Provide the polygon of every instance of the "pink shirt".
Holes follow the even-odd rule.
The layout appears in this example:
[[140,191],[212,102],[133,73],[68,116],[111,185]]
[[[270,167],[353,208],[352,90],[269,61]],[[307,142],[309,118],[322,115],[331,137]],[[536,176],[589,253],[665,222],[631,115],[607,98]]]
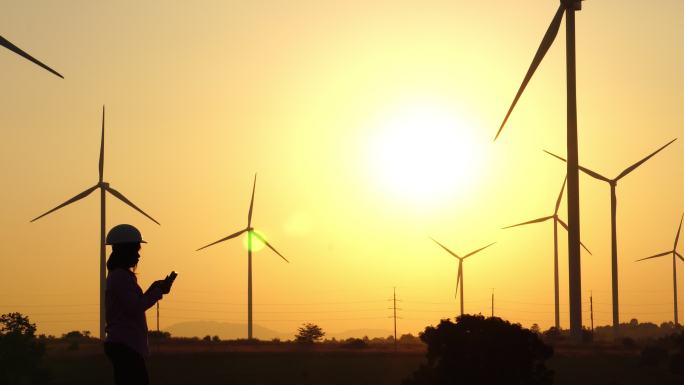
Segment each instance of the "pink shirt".
[[154,305],[164,295],[159,287],[150,287],[144,294],[137,283],[137,279],[134,273],[123,269],[114,269],[107,275],[105,298],[106,324],[106,337],[105,342],[120,343],[132,348],[144,357],[149,356],[149,350],[147,338],[148,330],[145,315],[145,311]]

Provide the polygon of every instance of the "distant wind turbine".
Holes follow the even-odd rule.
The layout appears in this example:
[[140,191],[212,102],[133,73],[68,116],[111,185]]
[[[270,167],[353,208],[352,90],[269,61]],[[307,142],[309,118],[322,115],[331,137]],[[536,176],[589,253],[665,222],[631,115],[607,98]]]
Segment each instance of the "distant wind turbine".
[[46,65],[19,48],[15,45],[0,35],[0,45],[1,45],[10,50],[30,61],[59,77],[62,78],[64,77],[62,75]]
[[[627,175],[675,141],[675,138],[649,155],[623,170],[617,177],[610,179],[598,173],[581,166],[578,166],[581,171],[599,180],[606,182],[610,185],[611,201],[611,250],[612,272],[612,289],[613,311],[613,326],[615,334],[619,332],[619,308],[618,285],[618,272],[616,222],[616,212],[617,208],[616,193],[616,188],[618,181]],[[544,151],[548,154],[561,160],[566,162],[566,159],[545,150]]]
[[[554,228],[554,295],[555,317],[555,328],[560,331],[559,295],[559,280],[558,257],[558,223],[567,231],[569,226],[562,220],[560,218],[558,214],[567,178],[564,181],[557,199],[553,215],[542,217],[502,228],[505,229],[531,224],[538,223],[553,219]],[[591,253],[585,245],[580,242],[581,245],[590,255]]]
[[491,246],[497,242],[495,242],[490,244],[467,254],[462,257],[460,257],[455,253],[450,250],[446,247],[434,239],[430,238],[450,254],[459,260],[456,288],[455,296],[458,296],[459,288],[459,284],[461,289],[460,292],[460,314],[463,315],[464,313],[464,297],[463,274],[463,261],[467,258]]
[[289,263],[289,261],[260,235],[255,230],[252,226],[252,218],[256,180],[256,173],[254,177],[253,187],[248,214],[247,227],[239,231],[212,243],[195,250],[198,251],[236,237],[246,232],[248,241],[247,253],[248,259],[248,339],[252,340],[253,336],[252,298],[252,238],[253,236],[257,238],[284,260]]
[[684,215],[683,213],[676,235],[673,248],[672,250],[661,253],[645,258],[636,261],[641,261],[654,258],[665,256],[672,254],[673,281],[674,297],[674,322],[677,327],[679,325],[678,316],[677,282],[676,257],[677,257],[684,261],[684,257],[677,251],[678,240],[680,235],[682,225],[682,221],[684,221]]
[[101,142],[98,168],[99,172],[99,178],[97,184],[78,194],[70,199],[30,221],[33,222],[63,207],[82,199],[86,197],[96,190],[100,188],[100,200],[101,204],[100,211],[101,215],[100,230],[100,338],[104,340],[105,334],[105,309],[104,305],[105,301],[106,277],[106,247],[105,242],[106,220],[106,209],[105,192],[108,192],[118,199],[159,225],[159,222],[147,214],[118,191],[112,188],[109,184],[103,180],[104,162],[104,132],[105,108],[103,105],[102,116],[102,127]]
[[[568,192],[568,256],[570,329],[572,338],[576,341],[581,341],[582,337],[581,265],[580,256],[580,220],[579,197],[578,156],[577,121],[576,80],[575,40],[575,12],[581,10],[581,0],[560,0],[560,4],[541,42],[529,68],[497,133],[494,140],[500,135],[513,110],[529,82],[555,40],[565,12],[566,18],[566,73],[567,85],[566,94],[567,118],[566,143],[569,160],[567,164]],[[513,6],[517,6],[517,2],[510,2]]]

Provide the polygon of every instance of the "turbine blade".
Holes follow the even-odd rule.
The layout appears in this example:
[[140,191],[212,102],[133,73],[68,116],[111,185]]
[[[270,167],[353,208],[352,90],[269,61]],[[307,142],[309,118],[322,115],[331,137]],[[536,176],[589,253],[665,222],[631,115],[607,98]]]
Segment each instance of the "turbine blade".
[[30,222],[33,222],[59,209],[86,197],[96,189],[100,186],[96,185],[80,193],[68,200],[52,209],[37,217],[31,220]]
[[487,248],[491,246],[497,242],[493,242],[488,245],[474,251],[470,253],[465,255],[462,259],[465,259]]
[[30,61],[45,69],[50,72],[59,77],[63,79],[64,77],[59,73],[33,57],[10,42],[1,36],[0,37],[0,45],[1,45],[10,50]]
[[562,19],[565,7],[562,1],[546,32],[536,53],[519,89],[496,135],[494,140],[497,139],[506,123],[514,108],[530,80],[554,41],[558,32]]
[[271,245],[261,236],[257,233],[253,231],[252,230],[252,235],[254,235],[256,237],[261,241],[274,252],[278,255],[284,260],[289,263],[289,261],[279,252]]
[[450,250],[445,246],[440,243],[434,239],[433,238],[429,238],[431,239],[445,250],[453,256],[459,259],[460,260],[461,258],[455,253]]
[[[569,230],[568,226],[562,219],[558,218],[557,219],[557,220],[562,226],[565,230],[569,232]],[[580,245],[591,255],[593,255],[589,249],[580,241]]]
[[684,261],[684,257],[682,255],[675,251],[675,255],[680,258],[680,260]]
[[664,149],[672,143],[678,139],[676,138],[675,138],[646,157],[631,166],[626,169],[615,178],[617,181],[631,172],[645,162],[651,158]]
[[651,259],[668,255],[673,253],[673,251],[666,251],[652,256],[636,260],[637,262],[640,261]]
[[252,217],[254,200],[255,190],[256,180],[257,174],[255,173],[253,185],[253,188],[251,197],[249,210],[248,215],[248,228],[251,228],[251,221]]
[[[459,286],[461,284],[462,270],[462,260],[459,260],[459,265],[458,270],[456,287],[455,298],[459,297],[458,296],[458,292]],[[462,287],[461,290],[463,290]]]
[[244,229],[225,237],[214,242],[206,245],[196,250],[197,251],[199,251],[203,249],[211,246],[224,241],[234,238],[238,236],[247,231],[248,231],[248,229]]
[[682,221],[684,221],[684,214],[683,214],[681,219],[680,220],[680,224],[677,232],[675,241],[673,250],[675,250],[676,251],[680,234],[682,225]]
[[104,159],[104,140],[105,118],[105,107],[103,104],[102,113],[102,119],[101,138],[101,142],[99,158],[99,179],[100,183],[103,182]]
[[549,219],[553,218],[553,216],[547,216],[545,217],[544,217],[528,221],[512,225],[504,227],[501,229],[505,229],[519,226],[536,223],[543,222]]
[[563,193],[567,180],[567,176],[566,176],[562,185],[556,204],[554,214],[557,215],[559,210],[562,199]]
[[129,200],[122,194],[109,186],[108,186],[104,188],[117,198],[134,209],[154,222],[159,225],[161,224]]
[[[597,179],[610,183],[611,181],[610,179],[595,172],[579,165],[578,168],[585,173]],[[552,156],[564,162],[567,162],[567,160],[555,154],[545,150],[543,150],[543,151]]]

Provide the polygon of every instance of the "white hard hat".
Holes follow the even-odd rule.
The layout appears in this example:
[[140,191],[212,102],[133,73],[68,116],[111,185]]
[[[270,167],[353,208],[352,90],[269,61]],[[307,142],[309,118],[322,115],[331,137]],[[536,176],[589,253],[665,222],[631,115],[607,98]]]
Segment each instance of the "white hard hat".
[[140,231],[135,227],[131,225],[127,224],[119,224],[110,229],[106,237],[106,244],[109,245],[125,243],[148,243],[143,240]]

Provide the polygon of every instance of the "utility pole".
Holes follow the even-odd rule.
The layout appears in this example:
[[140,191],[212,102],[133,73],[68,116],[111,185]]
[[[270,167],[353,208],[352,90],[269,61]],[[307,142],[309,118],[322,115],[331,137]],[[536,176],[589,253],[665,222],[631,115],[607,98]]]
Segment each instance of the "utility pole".
[[156,320],[157,332],[160,332],[159,313],[159,301],[157,301],[156,306]]
[[592,335],[594,331],[593,310],[593,294],[594,293],[590,292],[590,313],[591,329]]

